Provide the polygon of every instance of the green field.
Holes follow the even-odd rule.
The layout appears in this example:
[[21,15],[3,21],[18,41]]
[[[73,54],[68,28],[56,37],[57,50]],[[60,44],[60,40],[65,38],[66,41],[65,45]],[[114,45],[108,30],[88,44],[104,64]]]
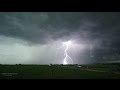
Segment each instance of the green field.
[[77,65],[50,65],[52,66],[46,65],[0,65],[0,79],[120,79],[120,69],[119,71],[120,64],[93,64],[89,65],[80,65],[83,67],[77,67]]

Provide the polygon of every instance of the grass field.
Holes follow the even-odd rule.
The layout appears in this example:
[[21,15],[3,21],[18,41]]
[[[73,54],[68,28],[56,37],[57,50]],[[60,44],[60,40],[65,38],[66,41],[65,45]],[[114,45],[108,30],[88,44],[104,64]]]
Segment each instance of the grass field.
[[119,71],[120,64],[93,64],[89,65],[81,65],[81,67],[77,67],[77,65],[50,65],[52,66],[46,65],[0,65],[0,79],[120,79],[120,69]]

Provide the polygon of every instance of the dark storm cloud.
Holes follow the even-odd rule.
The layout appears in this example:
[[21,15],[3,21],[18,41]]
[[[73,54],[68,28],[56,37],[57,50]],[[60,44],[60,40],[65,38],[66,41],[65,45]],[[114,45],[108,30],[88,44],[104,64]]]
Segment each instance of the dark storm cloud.
[[[0,13],[0,34],[3,35],[14,37],[15,37],[28,40],[35,43],[46,43],[46,40],[48,40],[48,38],[56,39],[61,38],[69,38],[71,36],[72,32],[77,32],[79,28],[83,23],[83,17],[84,13],[56,13],[58,12],[54,13],[29,13],[25,12],[21,13],[22,12],[17,13],[13,12],[14,13]],[[88,27],[88,26],[89,25],[85,26]]]
[[1,12],[0,15],[0,34],[3,35],[18,38],[27,40],[33,43],[39,43],[43,44],[47,43],[48,40],[52,39],[56,40],[60,38],[64,40],[64,39],[67,40],[71,38],[82,39],[85,43],[85,41],[88,42],[91,40],[91,42],[97,39],[98,41],[99,39],[101,43],[106,45],[110,43],[110,45],[115,45],[116,43],[119,44],[119,42],[118,40],[120,32],[119,31],[120,27],[119,22],[120,24],[120,13],[118,12],[63,12],[65,13],[59,12],[51,12],[47,13],[43,12],[35,12],[37,13],[29,12]]
[[[69,51],[70,56],[74,59],[74,63],[87,63],[87,62],[91,63],[95,61],[97,62],[99,61],[114,60],[118,60],[120,56],[120,39],[119,41],[120,35],[120,13],[118,12],[0,12],[0,51],[1,49],[0,55],[1,61],[6,62],[12,62],[10,61],[11,59],[15,63],[22,60],[27,62],[26,63],[30,62],[34,63],[45,63],[52,62],[61,63],[62,58],[64,54],[63,55],[64,50],[63,48],[58,50],[58,55],[56,51],[56,46],[58,49],[60,45],[61,47],[61,40],[64,41],[69,40],[69,39],[74,41],[75,40],[74,44],[76,43],[82,46],[77,47],[77,45],[74,50]],[[95,58],[90,59],[90,53],[93,53],[94,57]],[[90,50],[89,45],[93,46],[94,48]],[[17,61],[17,59],[19,55],[19,60]],[[36,46],[38,45],[37,44],[43,44],[41,45]],[[6,55],[8,55],[8,56],[6,60]],[[55,57],[55,60],[52,58]],[[11,55],[12,53],[13,57]]]

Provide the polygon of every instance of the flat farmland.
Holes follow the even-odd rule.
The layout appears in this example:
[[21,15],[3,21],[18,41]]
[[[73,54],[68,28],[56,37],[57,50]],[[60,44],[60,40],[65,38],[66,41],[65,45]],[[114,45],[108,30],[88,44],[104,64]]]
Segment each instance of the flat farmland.
[[94,64],[90,65],[50,65],[52,66],[46,65],[0,65],[0,79],[120,79],[120,72],[119,68],[120,64]]

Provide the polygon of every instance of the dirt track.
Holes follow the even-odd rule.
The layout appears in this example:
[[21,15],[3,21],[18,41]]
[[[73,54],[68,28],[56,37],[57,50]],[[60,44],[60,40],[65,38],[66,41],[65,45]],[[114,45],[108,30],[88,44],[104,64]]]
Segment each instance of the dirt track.
[[120,74],[120,72],[115,72],[103,71],[90,69],[81,69],[84,70],[96,72],[104,72],[111,73]]

